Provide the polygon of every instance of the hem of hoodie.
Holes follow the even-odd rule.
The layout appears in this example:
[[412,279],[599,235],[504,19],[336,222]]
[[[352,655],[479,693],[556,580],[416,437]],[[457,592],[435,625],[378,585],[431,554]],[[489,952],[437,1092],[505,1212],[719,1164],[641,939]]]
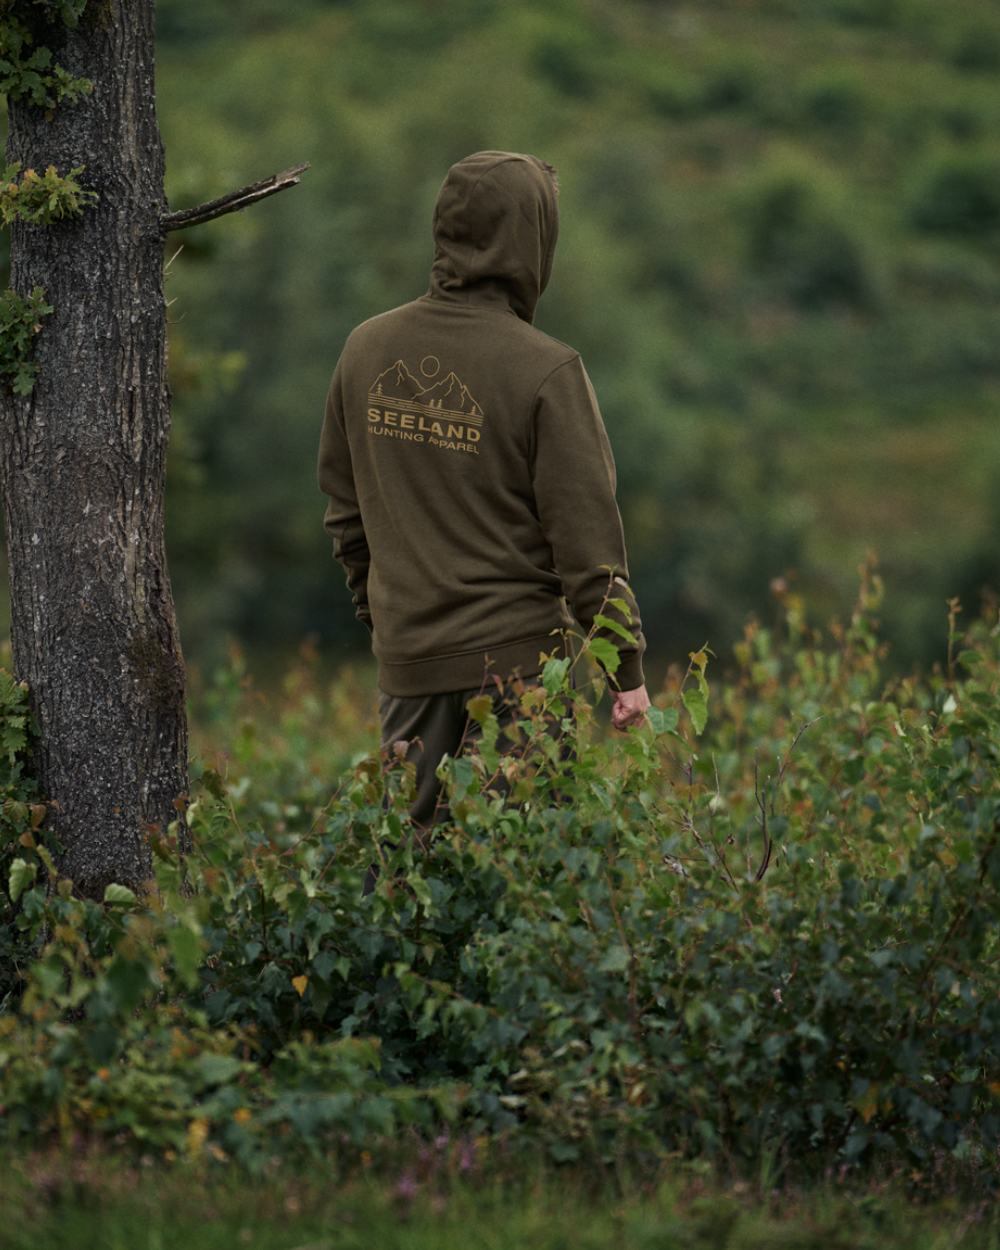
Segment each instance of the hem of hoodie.
[[377,684],[384,693],[394,697],[418,696],[474,689],[485,689],[488,678],[496,675],[505,681],[514,676],[527,677],[537,675],[543,667],[539,657],[542,652],[558,656],[566,654],[561,635],[547,632],[535,636],[489,647],[412,661],[388,661],[379,657]]

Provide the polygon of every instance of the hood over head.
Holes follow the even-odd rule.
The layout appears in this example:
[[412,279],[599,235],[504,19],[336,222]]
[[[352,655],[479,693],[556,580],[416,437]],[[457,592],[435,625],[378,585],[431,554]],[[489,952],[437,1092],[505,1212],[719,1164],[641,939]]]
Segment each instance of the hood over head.
[[442,185],[434,210],[433,229],[436,248],[429,294],[434,298],[499,305],[530,323],[549,278],[558,231],[558,203],[553,171],[535,156],[499,151],[484,151],[470,155],[451,167]]

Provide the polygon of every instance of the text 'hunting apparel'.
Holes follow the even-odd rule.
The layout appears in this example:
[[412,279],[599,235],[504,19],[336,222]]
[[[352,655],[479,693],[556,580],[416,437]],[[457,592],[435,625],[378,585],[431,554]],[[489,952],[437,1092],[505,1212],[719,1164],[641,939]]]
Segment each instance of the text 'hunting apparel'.
[[349,337],[332,376],[317,463],[320,489],[329,497],[324,523],[353,595],[357,615],[371,630],[380,688],[390,695],[419,695],[477,686],[485,673],[535,675],[541,651],[559,650],[557,631],[571,624],[562,596],[585,631],[599,612],[623,622],[625,617],[605,600],[621,598],[630,606],[635,647],[608,632],[623,657],[612,686],[625,690],[641,687],[644,640],[630,587],[612,452],[592,387],[578,353],[532,326],[533,312],[549,278],[558,229],[557,191],[547,167],[531,156],[483,151],[454,164],[441,187],[434,214],[435,257],[428,294],[362,323]]

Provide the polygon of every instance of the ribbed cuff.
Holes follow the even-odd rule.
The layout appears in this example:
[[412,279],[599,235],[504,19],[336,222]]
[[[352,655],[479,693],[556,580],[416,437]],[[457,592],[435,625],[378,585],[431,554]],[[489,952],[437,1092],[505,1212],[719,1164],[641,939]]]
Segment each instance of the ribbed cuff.
[[608,686],[612,693],[637,689],[645,684],[642,659],[642,653],[636,652],[622,655],[618,670],[614,675],[606,674]]

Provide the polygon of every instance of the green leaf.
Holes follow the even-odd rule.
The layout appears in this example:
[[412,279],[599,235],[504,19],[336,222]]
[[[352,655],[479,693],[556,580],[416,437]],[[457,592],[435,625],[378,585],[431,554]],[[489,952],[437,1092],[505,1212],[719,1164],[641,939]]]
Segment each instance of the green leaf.
[[571,660],[568,656],[563,658],[552,658],[546,661],[542,671],[542,684],[547,693],[554,694],[564,687]]
[[634,618],[634,609],[627,601],[621,598],[612,598],[607,601],[608,606],[615,608],[623,614],[627,621],[631,623]]
[[600,665],[610,674],[614,674],[620,666],[620,657],[618,649],[614,644],[604,638],[594,638],[589,641],[588,646],[591,653]]
[[130,1012],[142,1002],[146,994],[155,987],[155,981],[149,969],[144,962],[128,959],[119,954],[112,963],[106,973],[107,983],[114,1001],[121,1011]]
[[16,370],[12,387],[14,393],[20,396],[26,396],[32,393],[37,370],[35,366],[27,364],[21,364]]
[[131,889],[118,883],[109,883],[105,889],[103,899],[104,903],[131,905],[137,903],[137,897]]
[[618,621],[599,613],[594,618],[594,623],[599,627],[611,630],[626,641],[630,645],[637,646],[638,642],[634,635]]
[[690,716],[696,734],[700,735],[704,730],[707,723],[708,715],[707,697],[701,689],[695,688],[683,692],[682,696],[684,704]]
[[11,864],[8,886],[11,902],[17,902],[27,885],[34,880],[37,873],[37,864],[28,862],[20,858],[15,858]]
[[647,717],[656,735],[676,733],[679,720],[679,711],[675,708],[662,709],[654,706],[648,709]]
[[29,818],[30,811],[28,804],[11,798],[6,800],[3,805],[3,815],[19,831],[26,826]]
[[470,698],[466,704],[466,709],[472,720],[481,725],[492,712],[493,704],[491,697],[487,694],[482,694]]
[[611,947],[605,954],[598,965],[598,971],[615,972],[620,972],[627,969],[629,962],[629,954],[626,948],[620,944]]
[[199,1055],[191,1065],[201,1085],[221,1085],[229,1082],[243,1070],[245,1064],[235,1056],[210,1052]]
[[416,897],[422,905],[425,911],[428,915],[431,913],[433,905],[432,895],[429,887],[425,879],[416,873],[407,878],[409,883]]
[[186,925],[179,924],[169,929],[168,942],[178,976],[189,989],[195,989],[198,983],[198,973],[202,958],[202,940],[200,934]]

